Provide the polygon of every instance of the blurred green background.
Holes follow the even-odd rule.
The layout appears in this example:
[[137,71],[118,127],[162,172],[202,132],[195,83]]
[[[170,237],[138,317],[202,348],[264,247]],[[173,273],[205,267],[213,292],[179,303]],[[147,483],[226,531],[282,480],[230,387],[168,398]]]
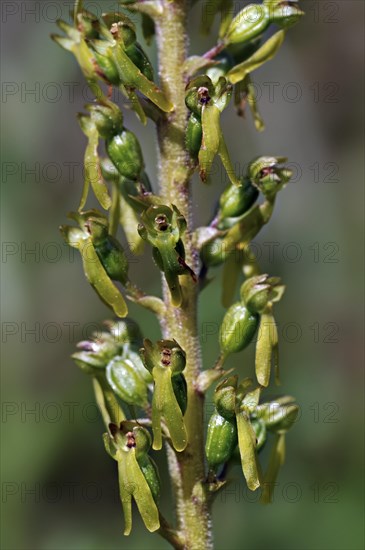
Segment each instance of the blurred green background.
[[[295,171],[294,181],[281,193],[273,219],[254,243],[263,270],[282,277],[288,289],[278,311],[281,338],[282,392],[296,396],[302,410],[297,425],[288,436],[287,462],[281,473],[274,505],[263,508],[245,488],[237,468],[232,486],[218,497],[214,510],[214,535],[217,549],[359,550],[363,548],[363,372],[362,368],[363,194],[362,88],[363,3],[357,0],[302,2],[307,15],[289,34],[277,58],[253,75],[267,131],[256,134],[250,114],[243,122],[232,110],[224,116],[224,128],[234,159],[243,165],[259,154],[287,155]],[[159,536],[148,534],[135,513],[132,537],[122,537],[123,519],[117,493],[115,465],[105,453],[101,442],[102,424],[94,405],[91,384],[69,359],[77,341],[90,335],[110,314],[84,280],[79,258],[62,243],[58,230],[67,212],[77,207],[81,189],[81,163],[85,142],[74,116],[90,98],[74,59],[48,39],[58,17],[65,17],[72,2],[2,2],[2,231],[2,510],[1,549],[71,550],[168,548]],[[219,302],[220,275],[218,271],[213,282],[202,294],[199,326],[206,367],[211,365],[219,351],[215,331],[224,311]],[[194,181],[195,224],[206,224],[223,185],[224,173],[219,169],[210,188]],[[153,125],[141,130],[134,116],[127,112],[125,124],[139,135],[152,181],[156,172],[156,150]],[[159,276],[147,255],[131,264],[137,280],[147,290],[158,292]],[[203,53],[214,42],[199,37],[198,26],[203,7],[199,2],[192,12],[190,52]],[[151,315],[132,307],[148,337],[158,338],[158,328]],[[234,358],[241,374],[252,372],[253,348]],[[115,10],[117,2],[85,2],[87,8]],[[170,489],[165,486],[162,509],[171,518]],[[162,478],[167,474],[164,459],[159,461]],[[155,49],[148,51],[155,60]]]

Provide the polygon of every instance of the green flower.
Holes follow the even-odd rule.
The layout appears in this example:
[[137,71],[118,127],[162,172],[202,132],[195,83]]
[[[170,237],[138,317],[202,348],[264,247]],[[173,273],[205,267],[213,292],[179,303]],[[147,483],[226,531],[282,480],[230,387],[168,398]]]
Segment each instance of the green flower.
[[87,279],[104,303],[113,309],[114,313],[119,317],[126,317],[128,310],[124,298],[113,284],[112,279],[124,283],[128,281],[127,274],[128,264],[123,249],[116,239],[108,235],[107,222],[105,217],[97,211],[93,210],[82,213],[72,213],[68,216],[79,224],[79,228],[65,225],[59,228],[67,244],[78,249],[82,257],[84,272]]
[[152,532],[158,530],[160,526],[158,509],[156,503],[159,491],[159,480],[154,464],[149,462],[148,451],[150,447],[150,437],[147,430],[131,422],[121,422],[120,427],[110,424],[110,433],[104,434],[104,443],[107,452],[118,464],[119,487],[125,522],[124,534],[129,536],[132,526],[132,496],[135,501],[143,521],[147,529]]
[[185,262],[185,253],[183,243],[181,238],[186,228],[186,223],[185,219],[174,205],[170,208],[164,205],[153,205],[143,211],[141,218],[141,223],[138,227],[138,231],[142,239],[143,239],[153,246],[153,256],[156,263],[159,268],[164,274],[170,290],[173,305],[180,306],[183,298],[179,280],[179,276],[187,274],[192,276],[195,281],[195,275]]
[[219,155],[233,185],[239,185],[239,181],[236,178],[220,126],[220,116],[222,112],[228,105],[230,101],[232,93],[232,87],[223,76],[214,84],[210,78],[206,75],[196,77],[190,81],[187,87],[185,102],[190,111],[196,116],[193,118],[194,126],[188,125],[188,133],[186,139],[188,147],[193,153],[193,158],[196,157],[196,152],[198,148],[199,136],[199,127],[197,123],[201,122],[201,131],[202,135],[200,147],[198,154],[200,172],[200,176],[203,182],[207,181],[215,156]]
[[175,340],[161,340],[154,344],[149,340],[145,339],[144,346],[141,350],[142,359],[147,370],[152,374],[154,382],[154,388],[152,406],[152,426],[154,438],[153,444],[153,448],[157,450],[162,449],[162,440],[161,421],[163,420],[168,429],[172,444],[177,451],[183,451],[187,444],[187,435],[180,403],[183,405],[181,397],[181,392],[186,392],[186,387],[182,372],[184,370],[186,361],[185,353]]

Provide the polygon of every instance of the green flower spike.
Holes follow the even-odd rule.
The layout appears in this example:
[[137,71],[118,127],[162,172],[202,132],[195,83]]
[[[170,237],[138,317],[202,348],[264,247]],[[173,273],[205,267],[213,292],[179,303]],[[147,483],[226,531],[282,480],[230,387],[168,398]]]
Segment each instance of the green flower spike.
[[220,116],[223,110],[228,106],[232,93],[232,88],[222,76],[214,86],[211,79],[207,76],[198,76],[190,81],[187,87],[187,91],[185,101],[188,108],[196,116],[193,120],[194,124],[194,128],[188,125],[187,143],[195,157],[199,138],[199,128],[198,123],[200,119],[202,136],[201,143],[198,156],[200,169],[200,177],[203,182],[207,181],[214,159],[217,154],[220,156],[232,184],[239,185],[239,181],[235,175],[234,170],[225,142],[220,125]]
[[[186,359],[185,353],[175,340],[161,340],[154,344],[149,340],[145,339],[144,346],[141,350],[141,354],[143,362],[147,370],[152,374],[154,382],[154,389],[152,407],[153,449],[158,450],[162,448],[162,438],[161,423],[162,418],[168,429],[173,447],[178,451],[182,451],[186,448],[187,442],[187,434],[183,417],[183,411],[180,406],[182,393],[186,392],[185,380],[182,373],[185,367]],[[186,406],[186,394],[182,404]]]
[[172,209],[164,205],[153,205],[142,212],[141,219],[142,223],[138,227],[138,231],[142,239],[150,243],[153,248],[153,256],[156,263],[159,268],[164,274],[171,293],[171,298],[173,305],[177,307],[181,305],[183,297],[179,280],[179,276],[187,274],[196,279],[194,272],[189,268],[185,262],[185,252],[181,237],[185,231],[186,227],[186,223],[185,219],[173,204]]
[[149,461],[148,452],[151,443],[149,433],[144,428],[127,421],[121,423],[119,428],[114,424],[109,424],[110,434],[106,433],[103,437],[106,451],[118,464],[119,487],[125,522],[124,535],[129,535],[132,528],[132,496],[134,499],[146,528],[152,533],[160,528],[159,513],[156,502],[159,491],[159,480],[154,464]]
[[111,279],[121,281],[124,285],[127,281],[127,271],[128,265],[121,244],[108,234],[106,218],[99,212],[93,210],[83,213],[72,213],[68,216],[79,224],[79,228],[70,226],[61,226],[60,230],[67,244],[79,250],[82,257],[84,271],[87,279],[104,303],[110,307],[118,317],[126,317],[128,310],[124,298],[113,284]]
[[270,277],[265,274],[246,279],[241,288],[241,297],[249,310],[253,313],[260,314],[260,323],[256,348],[255,366],[257,379],[261,386],[267,387],[269,383],[272,363],[273,361],[276,374],[276,382],[279,383],[278,346],[278,336],[277,329],[273,312],[273,303],[280,301],[286,287],[280,283],[280,279],[275,277]]

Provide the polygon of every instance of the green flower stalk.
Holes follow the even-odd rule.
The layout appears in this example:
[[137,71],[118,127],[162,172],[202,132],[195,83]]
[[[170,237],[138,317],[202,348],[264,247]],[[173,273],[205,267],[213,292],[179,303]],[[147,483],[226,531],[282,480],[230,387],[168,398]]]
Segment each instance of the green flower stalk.
[[[113,312],[113,318],[105,321],[103,330],[78,343],[72,359],[92,382],[97,403],[106,429],[104,440],[106,452],[116,461],[125,535],[131,534],[133,501],[147,530],[161,534],[176,550],[213,550],[212,506],[219,490],[231,480],[232,467],[238,464],[249,491],[260,491],[263,504],[274,501],[272,489],[285,458],[285,437],[298,418],[299,407],[288,394],[268,401],[273,369],[278,384],[278,333],[274,315],[277,302],[283,298],[285,288],[280,279],[261,272],[252,255],[252,241],[272,218],[279,193],[292,177],[285,158],[274,153],[246,159],[244,142],[238,158],[232,159],[221,121],[233,104],[241,117],[249,105],[257,131],[265,128],[255,97],[252,74],[279,54],[286,35],[303,15],[297,0],[268,0],[248,5],[234,15],[232,1],[213,0],[202,12],[201,30],[208,35],[220,15],[219,31],[208,53],[187,57],[189,1],[184,0],[122,1],[122,10],[97,15],[85,9],[83,0],[76,0],[72,23],[57,22],[63,34],[51,36],[56,43],[73,54],[94,97],[77,118],[86,139],[83,186],[78,207],[68,217],[75,223],[59,228],[66,243],[80,252],[84,276],[104,304]],[[222,301],[224,309],[217,338],[221,353],[215,363],[203,365],[198,322],[199,297],[217,268],[222,267]],[[203,183],[214,179],[213,164],[219,156],[230,182],[218,192],[207,226],[193,210],[191,180],[196,171]],[[158,181],[150,181],[139,129],[132,131],[125,127],[125,105],[111,101],[113,89],[120,90],[143,126],[149,121],[156,126],[158,147]],[[121,231],[132,254],[150,253],[161,275],[162,297],[148,295],[133,282]],[[161,328],[161,339],[153,343],[128,312],[128,300],[154,313]],[[163,517],[159,502],[160,492],[168,492],[172,486],[176,514],[171,523]],[[154,67],[139,39],[141,31],[148,46],[155,40],[158,52],[158,67]],[[158,455],[166,451],[168,466],[161,477],[149,453],[151,448]],[[204,431],[206,392],[214,387],[214,410]],[[251,378],[243,378],[241,355],[251,343],[255,345],[255,362],[251,365],[245,360],[245,374]],[[261,449],[268,448],[270,456],[265,468],[261,464]],[[141,28],[126,14],[141,14]],[[248,167],[236,173],[235,162]],[[97,200],[99,211],[88,203]],[[207,201],[213,197],[206,187]]]

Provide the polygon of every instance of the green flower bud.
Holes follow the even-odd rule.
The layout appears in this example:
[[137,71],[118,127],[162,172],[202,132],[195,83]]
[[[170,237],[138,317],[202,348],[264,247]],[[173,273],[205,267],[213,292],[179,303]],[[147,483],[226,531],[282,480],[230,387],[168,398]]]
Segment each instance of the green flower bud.
[[119,108],[114,103],[107,106],[103,105],[89,104],[86,107],[90,113],[91,118],[95,125],[100,136],[106,139],[111,137],[123,131],[123,115]]
[[241,186],[230,185],[222,194],[219,201],[220,207],[220,216],[224,218],[238,217],[245,213],[255,202],[257,200],[259,193],[256,187],[253,186],[249,179],[245,178],[241,181]]
[[242,284],[240,291],[241,298],[251,313],[263,313],[270,302],[276,302],[280,300],[285,290],[285,286],[280,284],[281,282],[280,278],[276,277],[270,277],[266,274],[255,276],[248,279]]
[[234,17],[227,29],[223,38],[224,42],[228,45],[239,43],[246,43],[261,36],[271,23],[274,23],[280,27],[285,29],[295,24],[304,13],[300,10],[296,0],[265,0],[262,5],[256,4],[251,4],[247,6]]
[[[154,438],[153,444],[153,448],[157,450],[162,449],[162,443],[161,420],[163,418],[168,429],[174,448],[178,451],[184,450],[187,444],[187,435],[183,417],[183,413],[180,404],[185,408],[181,393],[185,391],[185,383],[182,381],[181,374],[185,366],[186,360],[185,353],[175,340],[160,340],[154,346],[150,340],[144,339],[144,346],[141,350],[141,354],[143,362],[147,370],[152,373],[154,381],[154,388],[152,406],[152,426]],[[175,395],[174,387],[178,391]],[[178,378],[174,383],[173,378]]]
[[202,140],[202,125],[200,120],[198,116],[191,112],[187,126],[186,135],[186,146],[188,151],[190,155],[193,159],[197,160]]
[[255,38],[259,37],[268,27],[270,23],[270,11],[267,6],[260,4],[249,4],[234,17],[229,26],[223,39],[226,44],[245,43],[250,41]]
[[[112,458],[118,462],[118,471],[120,495],[123,508],[125,523],[124,535],[129,535],[132,527],[132,497],[135,499],[139,512],[146,527],[149,531],[153,532],[160,529],[159,514],[155,499],[157,479],[151,480],[152,473],[150,468],[146,467],[147,457],[148,437],[143,427],[132,427],[130,422],[122,422],[120,428],[113,424],[109,426],[111,434],[104,434],[104,442],[106,451]],[[144,472],[148,475],[145,477]]]
[[211,469],[216,469],[219,465],[223,464],[229,460],[237,444],[237,430],[236,421],[234,417],[231,419],[226,419],[217,412],[215,412],[211,417],[208,426],[207,436],[205,448],[208,464]]
[[226,419],[229,420],[235,416],[236,406],[237,376],[232,376],[222,381],[217,387],[215,391],[214,398],[214,402],[218,413]]
[[149,59],[139,43],[135,41],[135,43],[128,47],[125,51],[128,56],[134,64],[138,67],[141,72],[149,81],[153,82],[154,78],[154,74],[152,65]]
[[249,310],[241,303],[239,302],[234,304],[227,310],[221,326],[219,335],[221,351],[224,356],[241,351],[250,344],[254,336],[258,326],[259,319],[258,315],[250,313]]
[[139,142],[134,134],[128,130],[125,130],[106,141],[106,147],[107,153],[121,175],[128,179],[137,180],[140,176],[144,166],[143,158],[141,148]]
[[118,356],[108,363],[106,370],[106,376],[109,384],[115,393],[124,401],[128,404],[143,407],[147,406],[147,387],[145,382],[136,370],[132,362],[128,359],[123,359]]
[[281,168],[277,165],[284,163],[287,159],[283,157],[271,157],[267,156],[258,158],[250,164],[248,171],[249,176],[253,184],[263,193],[265,197],[271,198],[288,183],[292,175],[292,171],[286,167]]

